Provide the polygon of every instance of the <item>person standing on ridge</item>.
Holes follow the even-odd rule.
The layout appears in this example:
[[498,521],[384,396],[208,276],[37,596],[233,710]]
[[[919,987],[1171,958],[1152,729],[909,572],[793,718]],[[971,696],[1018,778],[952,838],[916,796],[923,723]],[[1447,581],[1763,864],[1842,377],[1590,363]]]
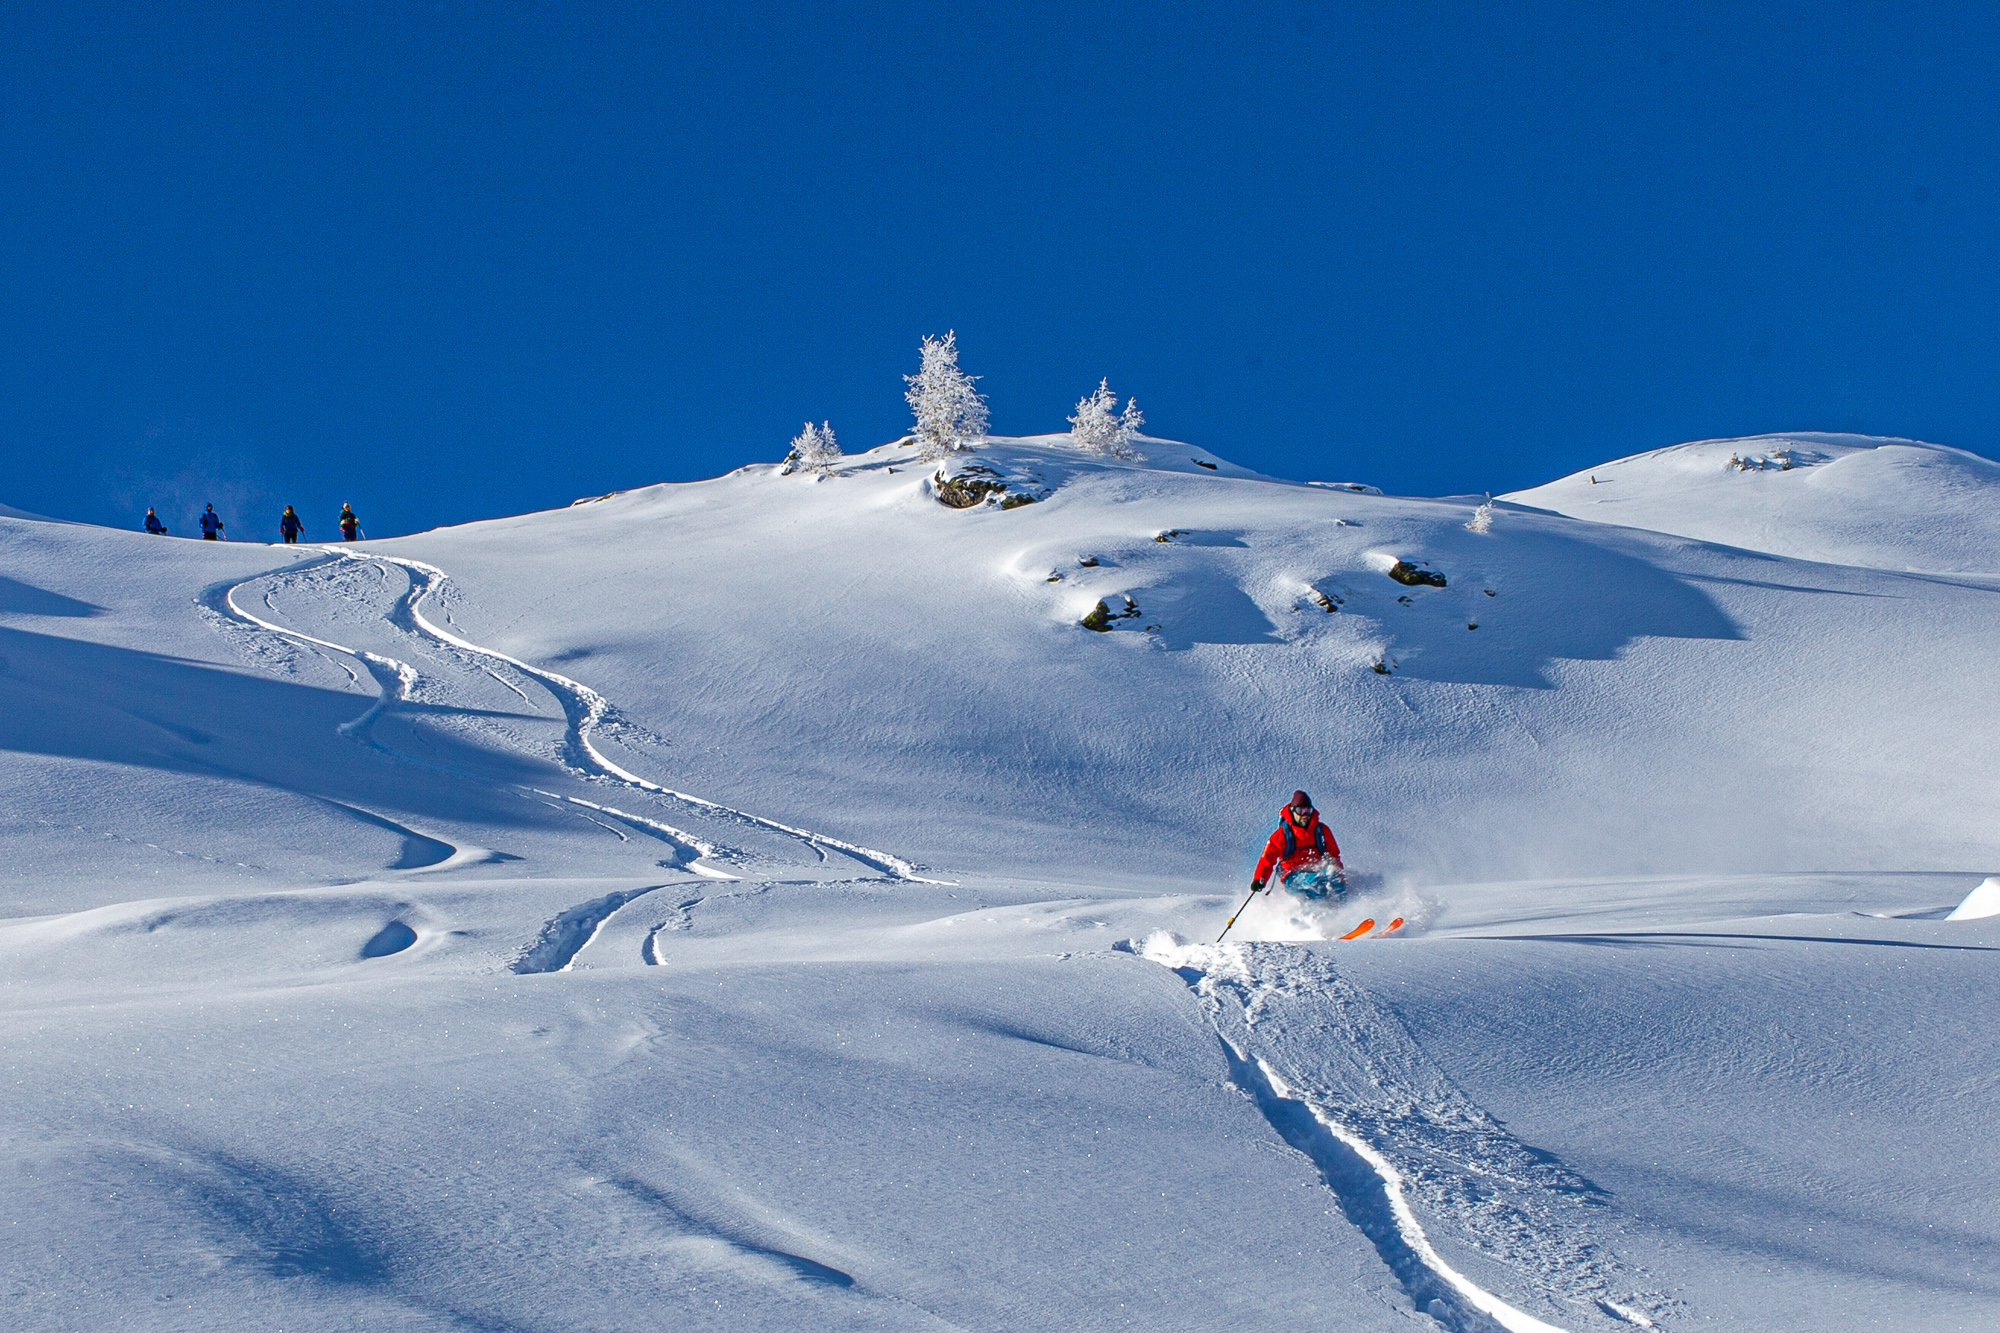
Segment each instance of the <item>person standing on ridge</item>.
[[163,535],[167,534],[167,529],[153,507],[148,507],[144,521],[144,527],[147,532],[156,535]]
[[290,544],[296,543],[303,528],[302,522],[292,505],[287,504],[279,522],[284,543]]
[[1271,834],[1256,867],[1251,886],[1252,894],[1262,890],[1275,873],[1289,892],[1306,899],[1340,898],[1347,892],[1338,844],[1320,819],[1308,794],[1302,790],[1294,792],[1290,803],[1281,811],[1278,828]]
[[211,504],[206,505],[199,520],[204,540],[214,541],[220,540],[224,525]]
[[343,503],[338,521],[343,540],[351,542],[357,539],[358,525],[358,519],[352,510],[350,504]]

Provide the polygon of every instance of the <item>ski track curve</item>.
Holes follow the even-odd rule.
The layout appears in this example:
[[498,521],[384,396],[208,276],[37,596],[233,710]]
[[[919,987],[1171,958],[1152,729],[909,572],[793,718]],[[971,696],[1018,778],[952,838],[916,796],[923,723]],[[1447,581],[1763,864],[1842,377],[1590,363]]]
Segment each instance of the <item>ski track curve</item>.
[[1547,1154],[1518,1141],[1452,1083],[1394,1017],[1343,976],[1320,951],[1283,944],[1185,944],[1163,933],[1123,947],[1175,971],[1195,995],[1223,1047],[1231,1082],[1253,1103],[1282,1139],[1309,1159],[1348,1217],[1370,1241],[1416,1308],[1456,1333],[1566,1333],[1481,1286],[1446,1259],[1419,1219],[1420,1212],[1485,1261],[1517,1274],[1577,1328],[1652,1327],[1669,1299],[1631,1286],[1634,1276],[1609,1248],[1617,1224],[1603,1191]]
[[[616,711],[605,697],[583,683],[471,641],[435,623],[423,613],[424,602],[441,597],[450,576],[440,567],[409,558],[323,547],[321,557],[206,589],[197,601],[216,615],[312,648],[338,653],[362,663],[379,685],[374,705],[337,729],[343,734],[387,753],[370,731],[386,712],[410,700],[422,677],[411,663],[296,630],[245,608],[236,594],[256,582],[278,576],[294,576],[348,562],[381,568],[386,585],[389,566],[403,570],[410,588],[397,599],[388,619],[396,628],[470,658],[479,669],[521,694],[486,663],[500,662],[542,684],[563,708],[565,765],[580,776],[617,785],[670,801],[711,818],[780,834],[805,844],[824,862],[832,849],[892,880],[942,885],[950,882],[924,877],[904,858],[761,816],[655,783],[618,765],[597,748],[591,737],[601,724],[618,722]],[[658,819],[571,796],[536,789],[536,794],[606,814],[677,849],[672,865],[712,878],[735,878],[700,861],[729,859],[729,853],[695,834]],[[266,596],[265,609],[277,614]]]
[[[629,771],[608,758],[592,743],[592,733],[603,723],[617,720],[616,711],[599,692],[563,674],[534,666],[501,652],[470,641],[434,623],[423,614],[423,603],[434,595],[440,596],[449,575],[439,567],[409,558],[336,551],[338,557],[395,564],[411,575],[411,588],[399,601],[395,623],[462,652],[502,662],[545,684],[563,705],[568,725],[567,741],[575,766],[595,776],[678,802],[714,817],[741,822],[798,839],[823,857],[829,847],[892,878],[927,883],[942,883],[918,875],[913,864],[900,857],[743,811],[653,782]],[[632,816],[608,810],[624,819]]]
[[[214,585],[198,600],[214,612],[287,639],[339,653],[363,663],[380,688],[375,703],[359,717],[339,725],[338,732],[382,750],[369,733],[376,720],[396,704],[408,701],[421,676],[408,662],[348,646],[288,628],[244,608],[236,599],[237,592],[252,583],[279,574],[294,575],[333,564],[339,556],[330,553],[324,558],[265,573],[237,583]],[[266,594],[264,605],[275,614]],[[359,680],[349,671],[350,679]]]
[[651,885],[635,889],[617,891],[567,909],[546,923],[537,938],[510,967],[516,974],[538,974],[570,970],[576,957],[596,936],[615,913],[631,902],[664,886]]

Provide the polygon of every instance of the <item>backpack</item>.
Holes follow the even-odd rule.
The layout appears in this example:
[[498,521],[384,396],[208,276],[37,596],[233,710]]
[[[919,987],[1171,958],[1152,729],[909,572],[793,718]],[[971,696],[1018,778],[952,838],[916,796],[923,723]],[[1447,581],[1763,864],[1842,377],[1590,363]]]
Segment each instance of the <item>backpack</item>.
[[[1297,852],[1297,835],[1295,827],[1289,818],[1281,818],[1281,827],[1284,834],[1284,850],[1283,859],[1290,860]],[[1315,821],[1314,828],[1314,849],[1324,854],[1325,848],[1323,822]]]

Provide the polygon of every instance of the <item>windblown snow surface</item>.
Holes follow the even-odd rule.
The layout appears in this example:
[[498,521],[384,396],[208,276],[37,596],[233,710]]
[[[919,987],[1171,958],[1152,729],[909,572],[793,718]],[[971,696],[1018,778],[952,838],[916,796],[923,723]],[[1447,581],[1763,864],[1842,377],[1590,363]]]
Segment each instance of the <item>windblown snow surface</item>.
[[[848,458],[823,480],[770,467],[344,549],[204,543],[0,516],[1,1324],[23,1330],[1243,1329],[1990,1329],[2000,1325],[2000,554],[2000,468],[1968,454],[1901,441],[1798,436],[1681,446],[1500,501],[1482,533],[1471,500],[1408,499],[1260,477],[1197,448],[1149,439],[1143,462],[1084,459],[1056,436],[992,442],[952,466],[1036,503],[954,509],[903,445]],[[1307,787],[1344,845],[1360,899],[1318,914],[1259,898],[1217,946],[1278,806]]]

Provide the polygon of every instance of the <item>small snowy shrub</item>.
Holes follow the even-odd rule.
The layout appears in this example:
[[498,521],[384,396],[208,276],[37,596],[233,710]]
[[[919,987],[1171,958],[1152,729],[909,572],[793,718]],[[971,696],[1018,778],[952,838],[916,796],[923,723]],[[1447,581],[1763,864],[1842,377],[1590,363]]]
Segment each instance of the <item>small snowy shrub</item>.
[[954,330],[941,338],[927,336],[923,339],[919,373],[906,377],[906,400],[914,413],[920,459],[934,462],[985,437],[989,420],[986,403],[974,386],[976,378],[959,370]]
[[1134,399],[1128,399],[1122,412],[1117,411],[1117,395],[1108,389],[1108,377],[1101,380],[1097,390],[1078,401],[1075,414],[1068,419],[1072,426],[1071,437],[1074,444],[1085,451],[1118,458],[1133,459],[1138,457],[1132,443],[1144,421]]
[[784,471],[815,469],[821,477],[828,475],[832,464],[842,456],[830,423],[824,422],[817,427],[808,421],[799,435],[792,440]]
[[1494,514],[1492,501],[1489,493],[1485,502],[1475,510],[1474,517],[1464,526],[1470,531],[1481,534],[1490,533]]

